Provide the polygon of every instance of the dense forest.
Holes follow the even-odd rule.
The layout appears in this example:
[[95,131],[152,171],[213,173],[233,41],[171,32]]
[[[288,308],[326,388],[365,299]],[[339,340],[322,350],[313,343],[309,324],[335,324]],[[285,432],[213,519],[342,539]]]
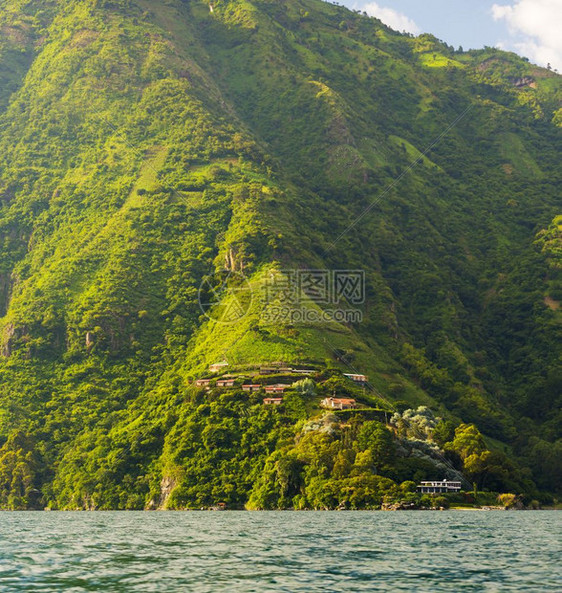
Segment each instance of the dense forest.
[[[427,34],[416,37],[391,30],[378,20],[320,0],[0,0],[0,509],[192,509],[222,504],[232,508],[379,508],[384,505],[443,506],[451,502],[416,493],[419,480],[460,480],[464,488],[457,501],[501,499],[548,505],[562,495],[562,228],[561,179],[562,77],[515,55],[490,48],[463,52]],[[358,321],[272,316],[267,290],[272,278],[288,287],[294,271],[361,271],[365,287]],[[281,404],[265,404],[266,387],[284,384]],[[352,410],[326,410],[329,397],[354,400]],[[307,294],[300,306],[320,314],[329,306]],[[352,381],[346,374],[366,374],[365,381]],[[209,365],[223,363],[223,370],[211,373]],[[338,306],[352,306],[349,293]]]

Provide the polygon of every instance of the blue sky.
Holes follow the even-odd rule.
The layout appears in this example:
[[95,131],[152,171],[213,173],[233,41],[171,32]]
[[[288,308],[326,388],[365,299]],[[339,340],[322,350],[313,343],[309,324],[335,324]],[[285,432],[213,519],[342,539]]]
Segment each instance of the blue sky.
[[359,9],[379,18],[397,30],[408,30],[413,33],[429,32],[451,45],[461,46],[465,49],[498,46],[525,56],[534,62],[545,66],[549,63],[562,72],[562,0],[376,0],[338,0],[342,4],[354,9]]

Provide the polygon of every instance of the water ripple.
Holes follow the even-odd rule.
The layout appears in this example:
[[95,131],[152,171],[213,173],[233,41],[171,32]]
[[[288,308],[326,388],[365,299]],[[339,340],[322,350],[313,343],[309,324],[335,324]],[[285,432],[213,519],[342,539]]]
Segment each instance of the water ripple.
[[537,593],[562,591],[562,577],[560,569],[562,513],[536,512],[503,513],[417,512],[384,513],[380,512],[254,513],[235,512],[151,513],[0,513],[0,592],[127,592],[194,591],[198,593],[293,593],[385,591],[448,592],[500,592]]

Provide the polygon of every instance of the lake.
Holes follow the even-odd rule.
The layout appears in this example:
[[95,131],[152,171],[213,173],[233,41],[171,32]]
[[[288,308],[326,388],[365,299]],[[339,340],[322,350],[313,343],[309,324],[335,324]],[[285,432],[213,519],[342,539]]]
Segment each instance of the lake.
[[562,513],[543,511],[513,512],[443,512],[100,512],[0,513],[0,591],[51,592],[183,592],[303,592],[416,591],[420,592],[513,591],[524,593],[562,590],[561,557]]

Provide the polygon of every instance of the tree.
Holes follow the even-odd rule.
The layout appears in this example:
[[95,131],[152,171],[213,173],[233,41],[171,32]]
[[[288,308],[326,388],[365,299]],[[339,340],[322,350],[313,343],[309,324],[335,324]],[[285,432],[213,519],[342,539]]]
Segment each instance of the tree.
[[310,396],[314,396],[316,392],[316,386],[313,380],[306,378],[293,383],[292,387],[300,393],[304,395]]
[[33,450],[33,443],[28,436],[19,431],[12,434],[0,450],[0,508],[15,510],[26,510],[40,507],[40,493],[36,486],[39,463],[37,459],[37,455]]
[[373,463],[378,471],[384,466],[392,462],[395,456],[395,445],[390,432],[383,424],[377,421],[369,421],[364,423],[359,432],[357,438],[357,445],[361,451],[370,451],[372,456]]
[[432,437],[434,441],[439,447],[443,448],[446,443],[453,441],[455,434],[455,424],[448,420],[440,420],[436,425],[433,430]]
[[486,450],[484,440],[477,427],[473,424],[461,424],[455,431],[455,436],[452,442],[447,448],[459,454],[459,455],[463,461],[472,455],[478,455],[482,453]]
[[485,488],[496,491],[509,490],[513,490],[522,491],[526,487],[523,481],[520,473],[513,463],[502,453],[486,450],[479,454],[473,453],[465,459],[464,470],[468,477],[476,483],[480,489]]

